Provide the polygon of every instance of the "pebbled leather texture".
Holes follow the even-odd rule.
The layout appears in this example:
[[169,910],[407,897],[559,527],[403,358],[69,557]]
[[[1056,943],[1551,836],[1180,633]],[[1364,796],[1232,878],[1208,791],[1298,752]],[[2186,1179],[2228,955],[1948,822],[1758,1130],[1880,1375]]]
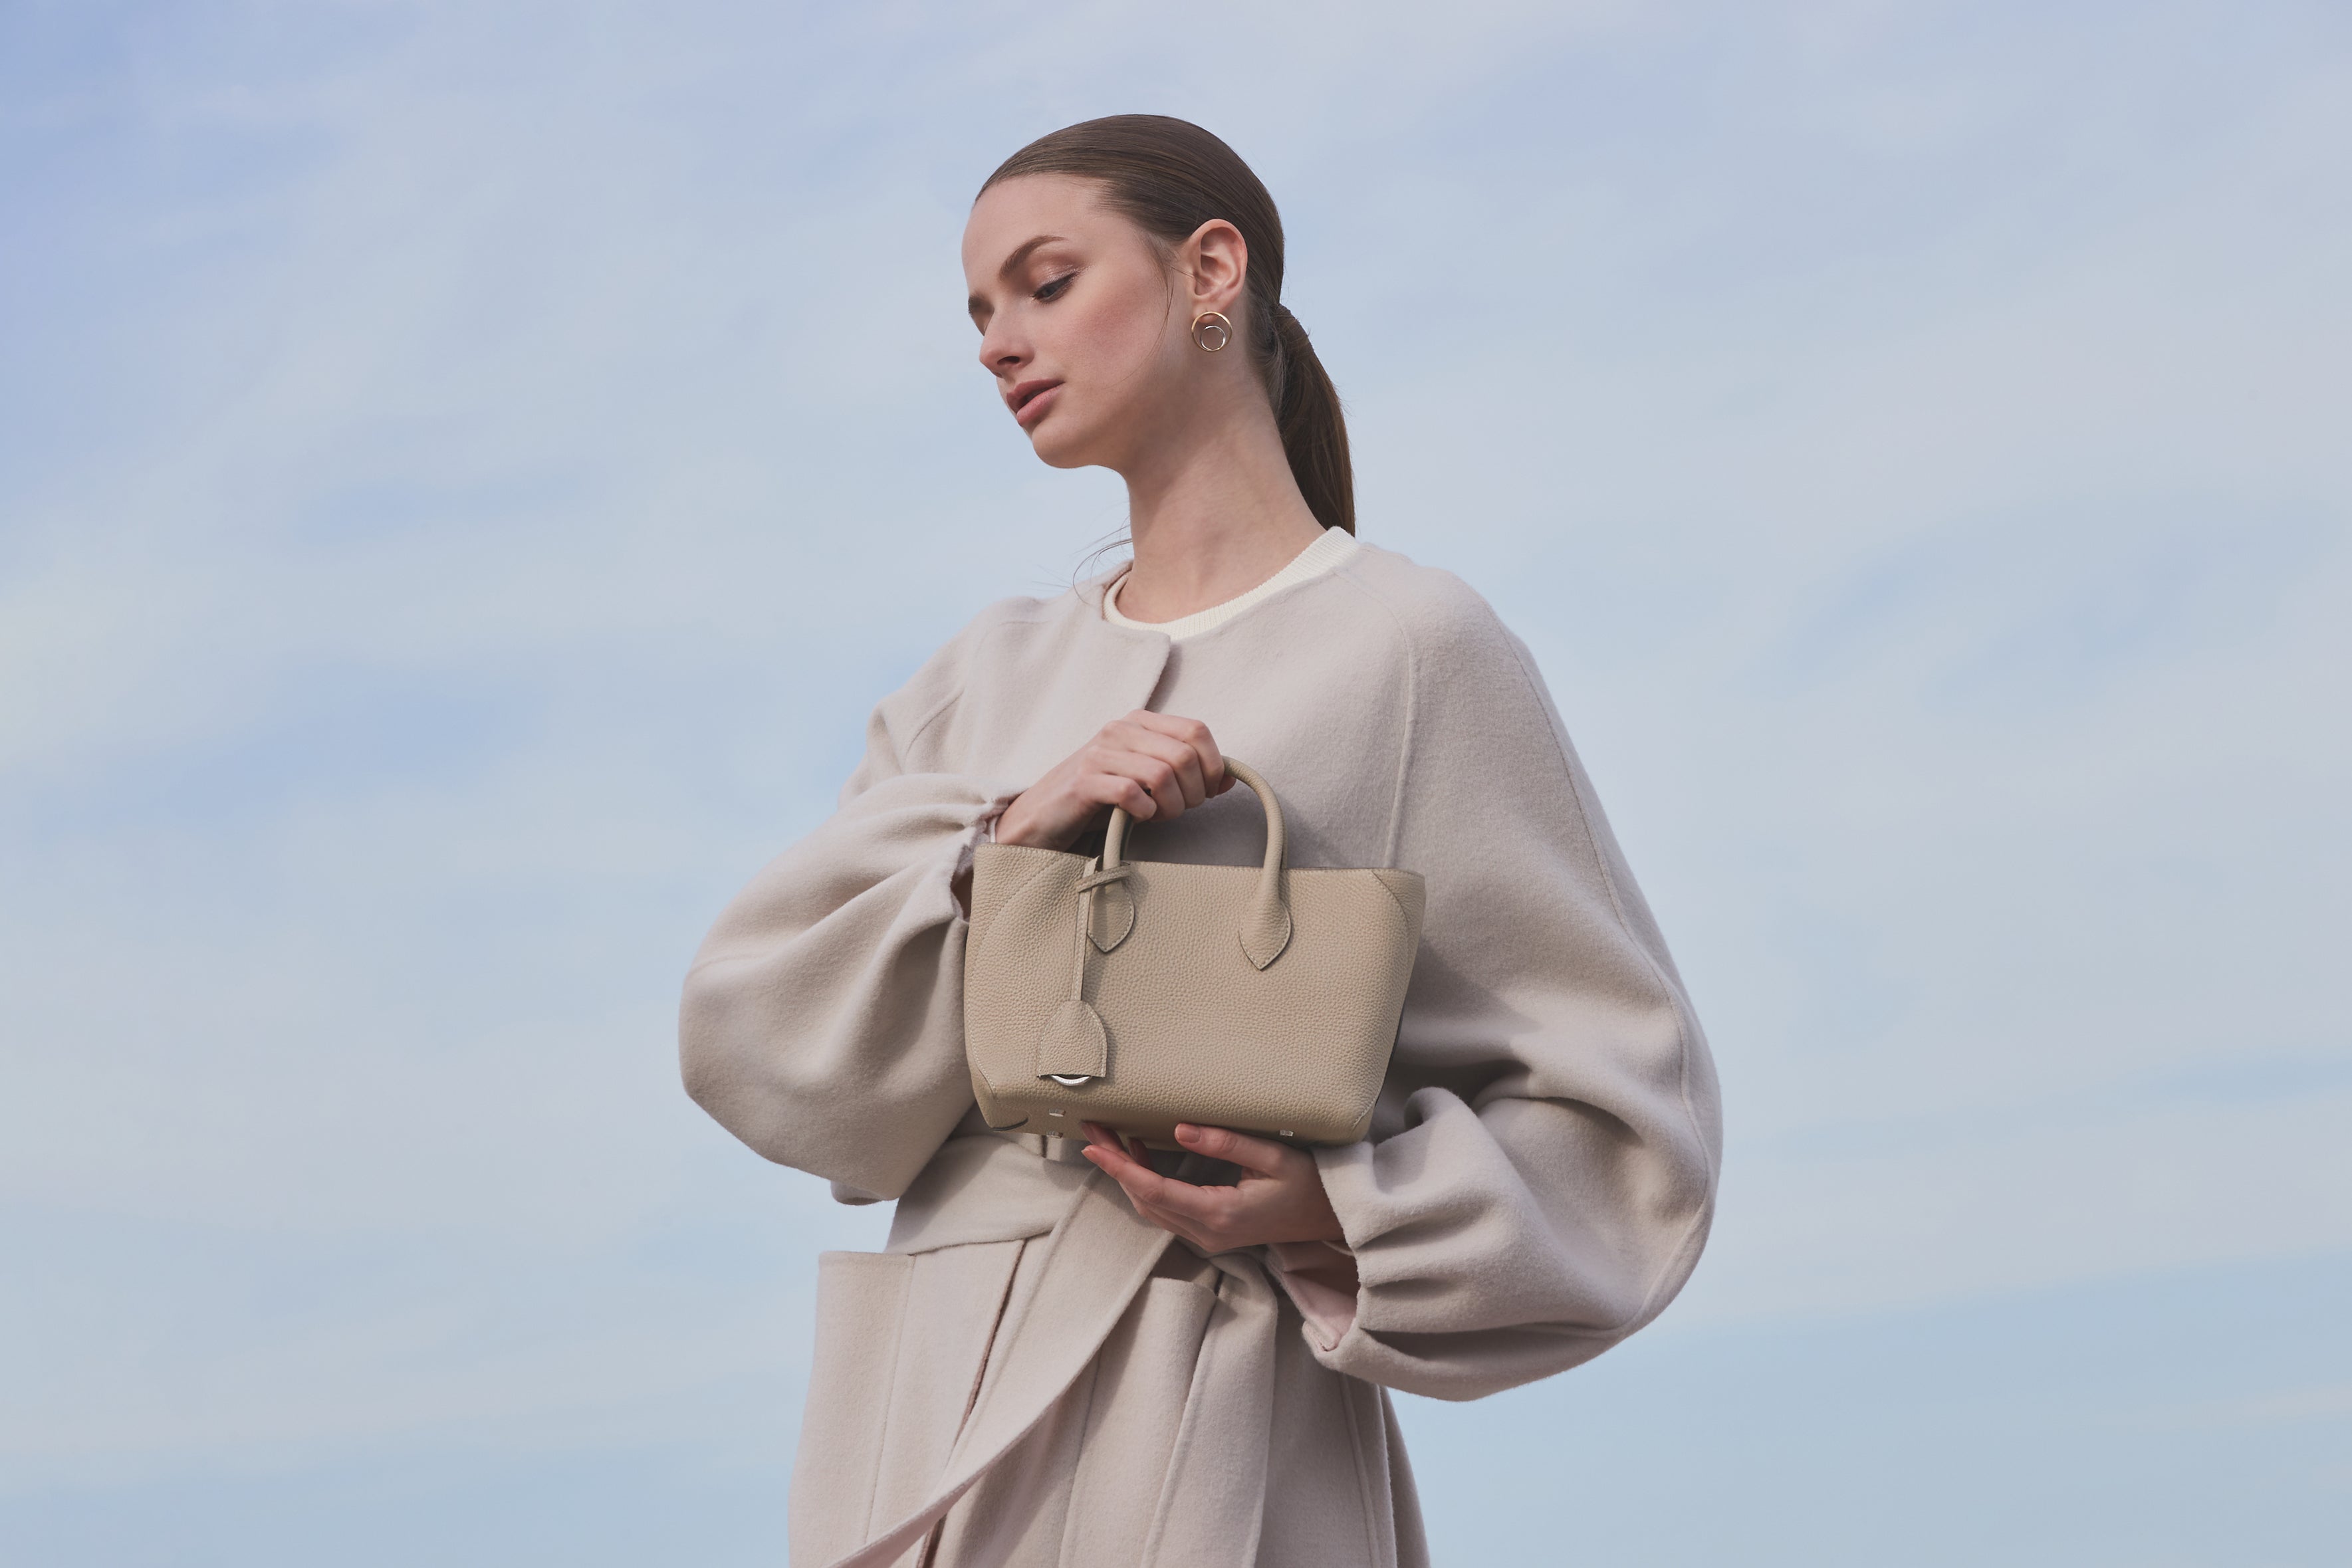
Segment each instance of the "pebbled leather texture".
[[1081,1135],[1079,1122],[1089,1119],[1167,1146],[1178,1121],[1218,1125],[1306,1144],[1349,1144],[1364,1137],[1389,1062],[1421,933],[1425,887],[1418,873],[1394,869],[1292,869],[1284,864],[1286,839],[1278,800],[1255,769],[1228,758],[1229,770],[1255,792],[1267,815],[1266,859],[1257,867],[1123,861],[1126,813],[1114,811],[1100,860],[1029,846],[982,844],[976,849],[965,961],[964,1031],[975,1096],[991,1127]]

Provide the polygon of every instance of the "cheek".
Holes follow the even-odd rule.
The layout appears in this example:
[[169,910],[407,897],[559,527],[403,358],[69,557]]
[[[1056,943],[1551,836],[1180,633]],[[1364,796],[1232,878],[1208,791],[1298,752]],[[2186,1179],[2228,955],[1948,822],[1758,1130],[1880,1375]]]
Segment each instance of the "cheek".
[[1129,382],[1160,352],[1164,334],[1165,294],[1147,280],[1091,291],[1063,312],[1062,330],[1067,378],[1107,391]]

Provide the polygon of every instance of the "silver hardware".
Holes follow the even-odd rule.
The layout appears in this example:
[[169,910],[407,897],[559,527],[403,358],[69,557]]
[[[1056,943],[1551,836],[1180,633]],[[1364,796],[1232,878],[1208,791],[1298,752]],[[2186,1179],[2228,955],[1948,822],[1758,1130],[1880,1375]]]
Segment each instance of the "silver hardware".
[[1060,1118],[1064,1116],[1065,1113],[1060,1110],[1052,1110],[1047,1113],[1050,1117]]
[[1295,1136],[1295,1133],[1292,1130],[1286,1129],[1278,1131],[1277,1136],[1286,1138]]
[[1065,1087],[1078,1087],[1096,1081],[1098,1075],[1086,1074],[1065,1075],[1048,1073],[1044,1076]]

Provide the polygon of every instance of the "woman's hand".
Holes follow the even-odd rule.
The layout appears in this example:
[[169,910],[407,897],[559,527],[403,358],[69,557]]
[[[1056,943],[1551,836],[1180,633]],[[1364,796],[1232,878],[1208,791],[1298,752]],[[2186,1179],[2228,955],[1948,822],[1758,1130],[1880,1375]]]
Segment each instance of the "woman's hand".
[[1111,723],[1012,802],[997,821],[996,842],[1066,849],[1100,810],[1117,805],[1139,821],[1171,818],[1231,788],[1233,780],[1207,726],[1196,720],[1139,710]]
[[1317,1164],[1311,1155],[1276,1142],[1217,1128],[1179,1124],[1174,1134],[1183,1148],[1240,1166],[1246,1173],[1234,1186],[1205,1186],[1162,1176],[1137,1159],[1112,1132],[1087,1122],[1087,1158],[1118,1182],[1141,1217],[1211,1254],[1265,1243],[1344,1240],[1344,1233],[1324,1189]]

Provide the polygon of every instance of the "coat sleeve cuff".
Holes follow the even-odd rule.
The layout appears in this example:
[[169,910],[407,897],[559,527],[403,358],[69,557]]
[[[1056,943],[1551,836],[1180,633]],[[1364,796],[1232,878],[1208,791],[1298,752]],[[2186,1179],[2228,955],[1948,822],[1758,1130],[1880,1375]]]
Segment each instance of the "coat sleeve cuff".
[[1024,791],[1020,786],[998,785],[992,789],[971,829],[962,834],[958,842],[956,857],[949,882],[960,914],[969,916],[962,890],[968,887],[977,848],[982,842],[995,843],[997,823],[1013,800]]
[[1355,1323],[1357,1304],[1353,1253],[1344,1243],[1310,1241],[1270,1244],[1266,1249],[1269,1270],[1302,1315],[1310,1343],[1322,1352],[1334,1351]]

